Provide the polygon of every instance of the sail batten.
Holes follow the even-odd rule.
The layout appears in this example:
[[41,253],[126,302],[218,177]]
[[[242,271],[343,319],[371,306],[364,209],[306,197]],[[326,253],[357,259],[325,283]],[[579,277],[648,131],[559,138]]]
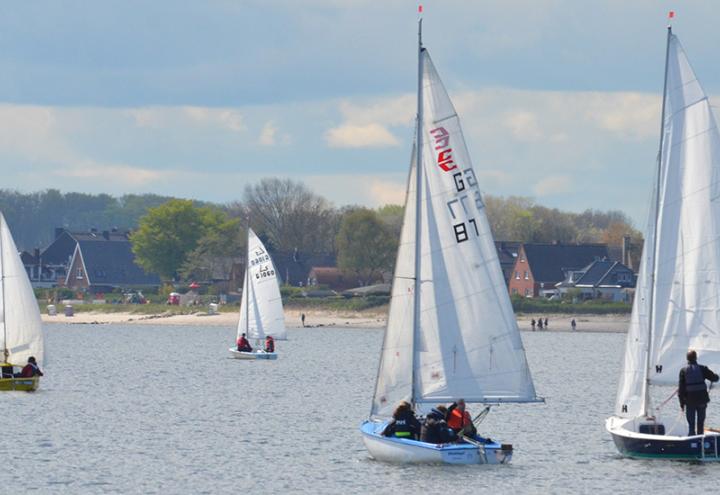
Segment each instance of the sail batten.
[[[391,304],[371,416],[387,418],[398,401],[412,399],[417,403],[434,403],[463,398],[479,403],[507,402],[529,402],[537,400],[519,332],[507,291],[476,176],[466,146],[457,114],[427,51],[422,49],[420,62],[423,112],[418,127],[420,152],[420,164],[414,155],[411,165],[403,226],[393,286]],[[421,178],[419,191],[415,185],[418,171]],[[420,294],[414,294],[416,280]],[[416,264],[415,252],[421,257]]]
[[275,267],[270,256],[262,242],[250,228],[248,234],[248,259],[246,265],[247,274],[244,281],[240,315],[240,320],[238,324],[238,338],[242,333],[246,333],[249,339],[260,340],[271,334],[275,340],[285,340],[287,336],[284,319],[284,315]]

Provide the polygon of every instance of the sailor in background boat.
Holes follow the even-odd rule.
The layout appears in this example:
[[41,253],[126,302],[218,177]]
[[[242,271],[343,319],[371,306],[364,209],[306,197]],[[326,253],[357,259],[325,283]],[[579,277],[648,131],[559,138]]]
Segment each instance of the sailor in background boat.
[[271,353],[275,352],[274,345],[274,340],[272,336],[268,335],[265,340],[265,352],[270,353]]
[[472,420],[470,413],[466,409],[466,405],[464,399],[459,399],[455,402],[454,402],[448,407],[446,419],[449,427],[457,434],[467,435],[471,438],[475,436],[477,432]]
[[246,333],[242,333],[241,337],[237,340],[237,348],[238,352],[252,352],[252,348],[249,342],[246,337]]
[[31,378],[35,376],[44,376],[43,372],[42,372],[37,364],[36,360],[34,356],[30,356],[28,359],[28,363],[24,366],[20,373],[18,373],[16,377],[21,378]]
[[406,401],[401,401],[396,408],[393,413],[392,419],[385,428],[382,433],[383,436],[390,437],[406,438],[408,439],[417,440],[420,434],[421,429],[421,425],[414,413],[410,404]]
[[706,366],[697,364],[697,355],[696,351],[691,349],[687,353],[687,357],[688,365],[681,369],[679,374],[678,395],[681,409],[685,411],[689,427],[689,436],[700,435],[704,435],[704,424],[707,405],[710,399],[705,381],[717,382],[720,378]]

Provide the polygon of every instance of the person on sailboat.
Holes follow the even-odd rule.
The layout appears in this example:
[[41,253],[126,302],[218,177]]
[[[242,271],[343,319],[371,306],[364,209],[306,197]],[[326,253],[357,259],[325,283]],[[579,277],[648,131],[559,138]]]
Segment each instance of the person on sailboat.
[[421,430],[421,425],[414,413],[410,404],[406,401],[401,401],[393,412],[392,419],[385,428],[382,433],[383,436],[390,437],[407,438],[415,440],[419,437]]
[[446,419],[449,427],[457,434],[467,435],[472,438],[476,435],[476,429],[472,421],[471,415],[466,409],[466,405],[464,399],[459,399],[455,402],[454,402],[448,407]]
[[33,355],[28,358],[28,362],[17,376],[17,377],[22,378],[31,378],[35,376],[44,376],[43,372],[42,372],[37,364],[36,359]]
[[441,444],[454,442],[458,440],[458,436],[448,425],[445,418],[448,410],[442,406],[437,406],[428,413],[422,425],[421,432],[421,436],[420,441],[428,443]]
[[252,348],[249,342],[246,337],[246,333],[242,333],[241,337],[237,340],[237,350],[240,352],[252,352]]
[[681,409],[685,411],[687,421],[689,428],[688,436],[700,435],[704,435],[704,424],[707,405],[710,400],[705,380],[712,382],[718,382],[720,377],[707,367],[697,363],[697,355],[696,351],[691,349],[686,354],[688,365],[681,369],[679,374],[678,393]]
[[272,336],[268,335],[265,340],[265,352],[271,353],[275,352],[274,345],[274,340]]

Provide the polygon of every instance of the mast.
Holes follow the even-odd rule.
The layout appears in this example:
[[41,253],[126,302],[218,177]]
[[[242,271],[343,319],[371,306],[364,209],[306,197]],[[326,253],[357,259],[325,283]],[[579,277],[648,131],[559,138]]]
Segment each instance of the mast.
[[3,352],[4,362],[8,364],[9,352],[7,345],[7,330],[6,317],[7,309],[5,299],[5,290],[4,279],[5,281],[4,271],[5,265],[3,257],[3,251],[4,253],[2,238],[3,224],[6,223],[4,216],[0,213],[0,281],[2,293],[2,309],[3,331]]
[[245,285],[245,290],[246,294],[244,294],[246,305],[246,330],[245,334],[247,339],[249,336],[249,303],[250,281],[249,273],[250,267],[250,249],[249,245],[250,239],[250,231],[249,214],[247,220],[247,230],[246,253],[246,262]]
[[[669,54],[670,42],[672,35],[672,29],[670,24],[667,28],[667,35],[665,65],[662,106],[661,113],[659,148],[657,158],[657,176],[655,200],[655,208],[654,233],[652,247],[652,267],[650,277],[650,283],[648,331],[643,407],[642,416],[647,417],[649,412],[650,394],[650,379],[651,355],[654,318],[654,305],[656,278],[657,262],[657,249],[659,229],[660,211],[660,198],[662,182],[662,157],[664,141],[665,121],[665,113],[667,94],[667,89]],[[674,15],[671,13],[670,18]]]
[[422,17],[418,22],[418,80],[417,103],[417,124],[416,149],[416,169],[415,228],[415,255],[413,305],[413,328],[412,349],[413,357],[411,391],[411,403],[414,409],[416,400],[417,376],[416,370],[418,366],[416,349],[417,345],[417,338],[420,319],[421,263],[421,214],[422,164],[423,134],[424,130],[423,113],[423,55],[424,49],[422,43]]

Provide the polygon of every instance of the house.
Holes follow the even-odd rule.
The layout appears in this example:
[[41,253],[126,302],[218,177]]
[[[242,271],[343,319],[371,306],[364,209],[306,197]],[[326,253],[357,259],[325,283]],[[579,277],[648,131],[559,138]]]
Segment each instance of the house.
[[108,292],[117,288],[140,288],[157,287],[162,283],[156,274],[148,274],[135,263],[135,259],[127,233],[105,231],[102,233],[92,232],[73,235],[77,240],[65,281],[67,287],[75,289],[84,289],[94,293]]
[[308,275],[307,286],[325,286],[333,290],[340,291],[359,286],[358,281],[352,277],[347,277],[338,267],[312,267]]
[[495,244],[499,260],[506,284],[508,284],[512,274],[521,243],[514,241],[495,241]]
[[303,286],[307,284],[310,272],[313,267],[332,267],[336,266],[336,259],[335,255],[326,253],[318,253],[308,254],[302,253],[297,250],[289,251],[277,251],[271,248],[267,248],[271,256],[282,284],[294,286]]
[[556,284],[566,279],[569,272],[581,269],[596,260],[607,259],[608,251],[606,244],[565,244],[556,242],[551,244],[541,243],[526,243],[521,245],[512,272],[508,288],[511,295],[521,295],[527,297],[548,297],[557,293]]
[[555,285],[562,296],[572,289],[579,289],[581,299],[604,299],[619,302],[630,302],[629,297],[630,293],[627,289],[635,288],[636,278],[634,272],[622,263],[606,259],[594,261],[580,270],[569,272],[565,280]]

